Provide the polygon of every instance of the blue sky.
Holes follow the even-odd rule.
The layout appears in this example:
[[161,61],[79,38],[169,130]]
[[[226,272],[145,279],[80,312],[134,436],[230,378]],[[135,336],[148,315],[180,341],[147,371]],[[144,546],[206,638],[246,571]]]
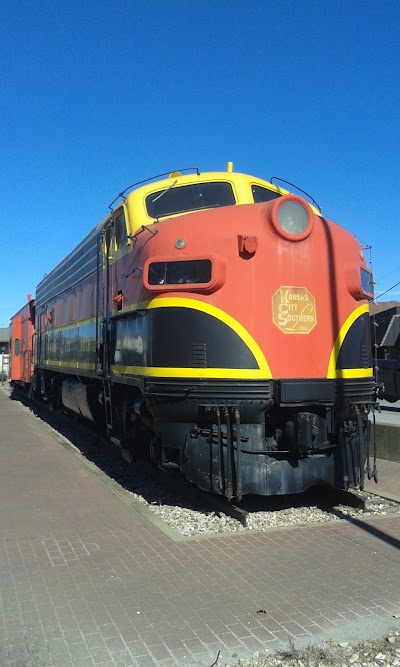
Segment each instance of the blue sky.
[[[37,283],[106,215],[110,201],[129,184],[161,172],[197,165],[202,171],[226,169],[227,160],[233,160],[235,170],[267,178],[277,174],[310,192],[322,207],[324,214],[352,231],[362,243],[371,245],[378,294],[400,280],[399,227],[399,47],[400,3],[396,0],[301,0],[297,1],[215,0],[172,2],[165,0],[29,0],[1,0],[0,5],[0,116],[1,169],[0,326],[7,326],[10,316],[25,303],[27,292],[34,294]],[[383,298],[400,298],[400,286]]]

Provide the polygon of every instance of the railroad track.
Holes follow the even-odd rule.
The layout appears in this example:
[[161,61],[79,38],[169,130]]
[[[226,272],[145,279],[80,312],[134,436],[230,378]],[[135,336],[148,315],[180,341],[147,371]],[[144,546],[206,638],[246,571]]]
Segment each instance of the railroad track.
[[121,460],[121,449],[112,443],[89,423],[72,420],[69,415],[50,411],[47,405],[39,401],[29,401],[25,394],[14,395],[38,417],[70,441],[83,455],[128,492],[139,494],[150,507],[157,505],[171,506],[171,511],[178,506],[199,513],[230,517],[238,522],[245,528],[254,527],[254,517],[260,514],[269,515],[286,512],[288,508],[298,509],[299,513],[313,512],[316,507],[326,513],[326,520],[334,514],[342,519],[349,515],[349,508],[357,512],[369,512],[386,514],[400,511],[400,505],[375,495],[341,490],[330,487],[314,488],[302,494],[292,496],[264,497],[245,496],[241,503],[228,502],[226,498],[202,491],[184,477],[176,467],[169,470],[161,469],[146,461],[138,460],[129,466]]
[[[288,496],[281,496],[272,498],[256,497],[245,497],[239,505],[233,501],[229,502],[226,498],[206,492],[193,485],[176,470],[170,472],[164,469],[157,468],[147,463],[140,462],[135,465],[146,474],[150,475],[161,484],[191,502],[197,499],[201,504],[205,504],[216,513],[222,513],[235,519],[241,523],[243,527],[247,528],[253,512],[262,511],[267,511],[273,506],[277,506],[282,499],[282,504],[286,504]],[[314,487],[303,493],[291,497],[293,505],[318,506],[329,511],[335,509],[339,513],[345,509],[351,508],[365,512],[373,512],[379,510],[380,514],[400,513],[400,504],[377,495],[364,492],[346,490],[326,486],[322,487]]]
[[[381,514],[400,513],[400,505],[391,500],[370,494],[366,496],[356,491],[347,491],[333,487],[313,487],[303,494],[299,494],[299,500],[303,501],[305,505],[315,505],[320,506],[328,510],[335,509],[340,512],[343,508],[352,508],[360,510],[364,512],[372,512],[378,509]],[[240,521],[244,527],[248,527],[248,520],[251,515],[251,511],[228,501],[222,497],[212,496],[209,501],[216,509]]]

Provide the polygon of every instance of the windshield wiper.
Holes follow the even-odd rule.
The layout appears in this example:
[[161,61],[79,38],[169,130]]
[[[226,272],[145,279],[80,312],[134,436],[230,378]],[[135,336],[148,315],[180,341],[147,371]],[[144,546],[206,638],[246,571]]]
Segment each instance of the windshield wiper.
[[[162,197],[176,185],[177,181],[177,179],[175,179],[171,185],[163,191],[156,197],[150,202],[153,204],[157,201]],[[156,220],[156,222],[159,222],[159,215],[157,215]]]

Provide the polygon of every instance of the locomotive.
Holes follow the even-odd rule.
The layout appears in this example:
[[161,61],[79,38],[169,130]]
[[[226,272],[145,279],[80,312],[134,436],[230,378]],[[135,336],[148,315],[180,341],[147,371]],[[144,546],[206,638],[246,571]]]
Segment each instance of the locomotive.
[[373,297],[373,280],[359,243],[350,232],[325,218],[314,204],[272,182],[234,171],[230,162],[225,172],[199,172],[198,168],[171,172],[130,186],[112,202],[108,216],[37,286],[35,302],[28,305],[36,326],[33,339],[34,367],[29,387],[52,404],[96,422],[103,421],[110,439],[122,448],[122,456],[131,463],[141,447],[159,467],[178,467],[190,481],[205,490],[240,500],[245,494],[272,495],[297,493],[317,484],[362,488],[373,426],[367,417],[376,405],[376,389],[370,354],[369,302]]
[[394,403],[400,399],[400,307],[395,305],[394,306],[372,313],[370,317],[372,345],[375,353],[374,363],[379,387],[379,397],[389,402]]

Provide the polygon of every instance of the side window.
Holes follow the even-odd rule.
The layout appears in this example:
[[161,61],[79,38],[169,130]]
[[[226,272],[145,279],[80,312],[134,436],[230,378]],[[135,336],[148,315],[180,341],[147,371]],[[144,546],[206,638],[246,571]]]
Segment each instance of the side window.
[[14,354],[15,356],[19,356],[20,352],[20,339],[15,339],[14,342]]
[[260,203],[270,201],[275,199],[281,196],[281,195],[274,191],[259,185],[252,185],[251,187],[254,203]]
[[118,250],[126,245],[128,240],[124,212],[122,208],[117,214],[114,219],[115,231],[116,249]]
[[107,257],[111,260],[113,250],[114,236],[114,230],[108,222],[103,232],[102,243],[102,248],[103,260]]

